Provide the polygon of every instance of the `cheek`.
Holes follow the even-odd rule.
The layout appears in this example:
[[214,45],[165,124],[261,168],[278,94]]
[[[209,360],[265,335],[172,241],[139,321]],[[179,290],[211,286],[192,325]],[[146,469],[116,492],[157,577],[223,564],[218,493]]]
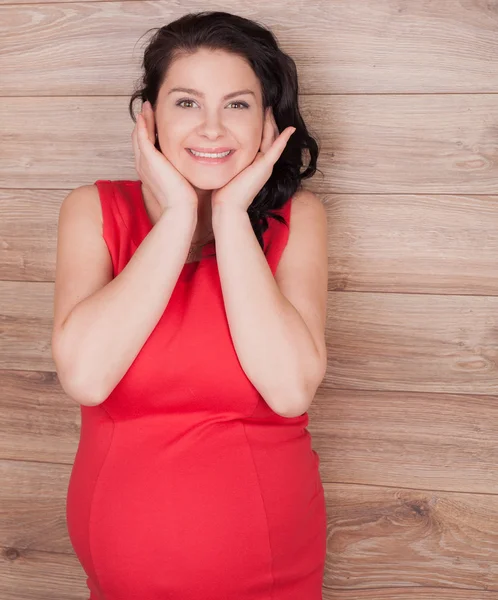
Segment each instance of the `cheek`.
[[253,138],[248,146],[248,153],[250,156],[252,161],[254,159],[260,150],[262,139],[262,137],[260,133],[259,133]]
[[238,138],[239,145],[239,149],[236,155],[236,159],[235,163],[238,171],[239,171],[250,165],[255,159],[260,150],[262,139],[262,133],[261,126],[255,125],[249,129],[249,131],[246,130],[242,136]]
[[260,148],[263,134],[262,125],[259,123],[254,124],[246,131],[241,140],[241,147],[244,151],[244,153],[253,157],[257,154]]
[[161,151],[169,161],[176,165],[177,165],[179,161],[184,161],[186,154],[186,150],[184,149],[185,143],[185,136],[182,137],[172,126],[163,131],[167,131],[168,132],[161,135],[162,144],[161,142]]
[[180,138],[177,138],[172,130],[168,128],[168,133],[159,133],[160,141],[160,151],[171,164],[177,169],[188,160],[187,152],[184,148]]

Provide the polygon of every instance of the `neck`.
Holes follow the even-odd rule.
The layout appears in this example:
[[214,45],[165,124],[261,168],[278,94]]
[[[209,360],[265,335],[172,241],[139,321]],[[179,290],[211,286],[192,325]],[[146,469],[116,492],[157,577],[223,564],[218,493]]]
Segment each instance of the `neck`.
[[206,235],[206,232],[212,231],[212,220],[211,197],[211,190],[201,190],[194,187],[198,197],[197,220],[197,224],[196,231],[194,235],[194,242],[196,237],[201,238]]
[[[192,242],[203,241],[212,231],[212,218],[211,195],[211,190],[200,190],[195,188],[198,197],[197,216],[197,222],[196,229],[193,235]],[[155,224],[158,220],[162,210],[154,196],[150,195],[147,188],[141,187],[146,210],[152,223]]]

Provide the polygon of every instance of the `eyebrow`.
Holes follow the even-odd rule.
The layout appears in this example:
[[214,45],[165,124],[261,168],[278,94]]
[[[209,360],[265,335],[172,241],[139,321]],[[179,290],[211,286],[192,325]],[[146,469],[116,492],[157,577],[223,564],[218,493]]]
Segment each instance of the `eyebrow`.
[[[205,94],[197,90],[190,88],[175,87],[171,89],[168,93],[168,95],[174,92],[181,92],[196,95],[202,98],[205,98]],[[253,91],[249,89],[244,89],[234,92],[230,93],[224,96],[222,100],[226,100],[236,96],[242,95],[251,94],[256,97]]]

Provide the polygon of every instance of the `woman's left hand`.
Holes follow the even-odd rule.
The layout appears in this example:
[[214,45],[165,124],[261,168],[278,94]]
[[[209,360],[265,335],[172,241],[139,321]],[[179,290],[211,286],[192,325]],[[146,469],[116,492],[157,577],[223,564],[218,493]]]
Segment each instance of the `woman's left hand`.
[[260,148],[253,162],[221,188],[212,191],[211,201],[212,211],[221,206],[234,206],[246,211],[271,175],[275,164],[284,150],[291,135],[295,132],[296,128],[288,127],[279,134],[271,106],[266,109],[265,120]]

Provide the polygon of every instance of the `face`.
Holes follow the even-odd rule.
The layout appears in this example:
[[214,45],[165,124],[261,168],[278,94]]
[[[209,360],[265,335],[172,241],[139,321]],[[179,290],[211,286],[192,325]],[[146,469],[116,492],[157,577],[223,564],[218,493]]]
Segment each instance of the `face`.
[[[211,190],[218,189],[226,184],[241,171],[254,161],[261,144],[264,120],[261,85],[252,68],[240,57],[226,52],[201,49],[192,55],[179,58],[173,62],[159,92],[155,114],[155,118],[161,151],[180,173],[204,196]],[[227,159],[217,163],[204,163],[194,159],[188,149],[199,148],[215,149],[221,147],[235,150]],[[223,97],[239,90],[250,90],[254,93],[238,94],[228,99]],[[195,89],[198,93],[171,90],[178,87]]]

